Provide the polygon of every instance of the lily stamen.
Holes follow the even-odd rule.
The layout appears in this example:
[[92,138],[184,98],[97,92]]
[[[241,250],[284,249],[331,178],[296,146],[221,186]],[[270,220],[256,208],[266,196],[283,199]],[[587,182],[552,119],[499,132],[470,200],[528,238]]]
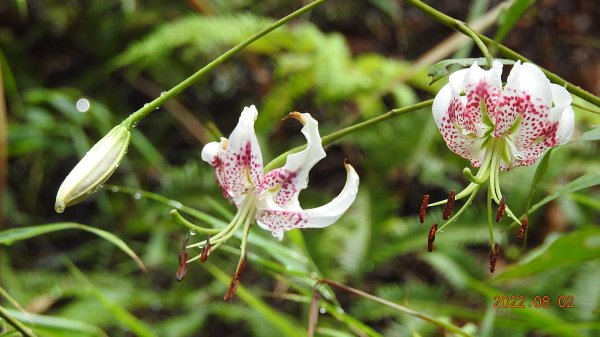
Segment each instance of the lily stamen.
[[429,200],[429,195],[424,195],[422,201],[420,210],[419,215],[420,213],[420,223],[424,223],[425,218]]
[[448,220],[449,219],[453,209],[455,200],[455,192],[453,189],[448,195],[447,201],[443,214],[443,218],[444,220]]

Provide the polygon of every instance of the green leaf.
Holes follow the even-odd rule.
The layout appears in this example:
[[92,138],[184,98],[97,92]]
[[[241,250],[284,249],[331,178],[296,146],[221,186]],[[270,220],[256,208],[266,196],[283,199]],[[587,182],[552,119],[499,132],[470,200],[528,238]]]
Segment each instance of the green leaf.
[[136,317],[124,308],[110,299],[97,288],[92,283],[71,261],[65,258],[65,263],[70,272],[82,283],[89,289],[94,297],[107,309],[112,313],[117,321],[118,322],[127,327],[137,336],[144,337],[153,337],[157,336],[153,329],[145,323]]
[[538,209],[542,206],[549,202],[554,200],[562,196],[576,191],[594,186],[600,184],[600,172],[595,172],[586,174],[564,185],[559,188],[553,193],[547,196],[543,199],[531,207],[528,211],[528,213],[532,212]]
[[[253,309],[260,313],[264,318],[280,331],[281,335],[279,336],[295,336],[299,337],[306,336],[307,332],[293,320],[281,313],[275,310],[252,292],[242,285],[239,285],[236,291],[236,296],[238,297]],[[223,284],[228,285],[230,281],[228,276],[225,273],[209,262],[205,262],[204,265],[209,272]]]
[[553,148],[551,148],[543,157],[536,169],[533,180],[532,179],[531,185],[528,196],[526,209],[528,209],[531,204],[532,199],[538,184],[543,178],[549,166],[549,162]]
[[142,261],[137,255],[125,242],[115,235],[106,231],[92,227],[76,223],[57,223],[53,224],[47,224],[35,226],[8,229],[0,232],[0,244],[10,245],[14,242],[23,240],[53,232],[69,229],[80,229],[97,235],[113,244],[130,256],[138,265],[142,270],[147,271],[146,267]]
[[508,267],[494,280],[499,282],[521,278],[555,269],[564,267],[594,259],[600,258],[600,228],[594,227],[588,227],[560,237],[550,244],[542,247],[534,251],[520,263]]
[[582,135],[579,139],[579,141],[599,141],[600,139],[600,127],[597,127],[584,133]]
[[[487,60],[484,58],[462,58],[460,59],[447,59],[439,62],[431,66],[428,71],[428,76],[432,77],[430,85],[447,75],[451,71],[447,68],[452,65],[457,65],[463,68],[469,67],[476,61],[478,65],[483,66],[487,65]],[[506,59],[495,59],[503,64],[514,65],[514,61]]]
[[495,36],[494,39],[496,42],[501,43],[510,31],[514,26],[520,19],[531,5],[535,4],[535,0],[515,0],[507,9],[503,10],[499,17],[498,21],[499,27]]
[[[501,290],[491,286],[486,282],[473,278],[455,261],[448,256],[437,252],[423,255],[423,259],[444,275],[455,286],[460,289],[467,287],[482,295],[487,299],[490,300],[497,296],[509,295]],[[506,311],[515,314],[511,317],[505,317],[513,320],[513,324],[523,324],[540,332],[552,332],[553,336],[575,337],[579,335],[575,328],[552,311],[544,311],[537,309],[526,307],[528,308],[507,308]],[[600,246],[600,240],[596,243]]]
[[14,318],[24,323],[29,324],[34,327],[37,332],[43,332],[42,336],[60,336],[107,336],[101,329],[93,325],[83,322],[61,317],[40,315],[13,310],[7,310]]

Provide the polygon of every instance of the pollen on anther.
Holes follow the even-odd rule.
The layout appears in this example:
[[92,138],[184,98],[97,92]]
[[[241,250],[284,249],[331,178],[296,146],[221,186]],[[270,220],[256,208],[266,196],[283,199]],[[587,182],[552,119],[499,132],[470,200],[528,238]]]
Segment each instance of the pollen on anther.
[[428,251],[431,252],[434,250],[435,246],[434,241],[435,241],[435,237],[438,225],[437,224],[433,224],[430,229],[428,235]]
[[497,260],[499,255],[500,245],[496,242],[491,250],[490,249],[489,256],[489,263],[490,261],[489,269],[491,273],[495,272]]
[[448,197],[446,205],[444,209],[443,215],[443,219],[447,221],[450,217],[451,216],[454,205],[455,199],[455,192],[453,189],[448,195]]
[[522,220],[521,218],[521,226],[518,233],[517,237],[519,240],[523,240],[527,231],[528,225],[528,220],[525,216]]
[[182,243],[182,247],[178,257],[178,268],[176,272],[176,280],[179,281],[183,280],[187,272],[187,265],[188,255],[186,247],[188,242],[188,237],[186,236]]
[[429,195],[424,195],[422,201],[422,203],[420,209],[420,223],[424,223],[425,218],[426,214],[427,206],[429,202]]
[[502,219],[505,211],[506,205],[505,197],[503,196],[500,200],[496,218],[496,222],[499,223]]
[[206,239],[206,244],[201,253],[200,260],[201,262],[205,262],[208,258],[209,254],[210,256],[211,250],[210,237],[208,237],[207,241]]

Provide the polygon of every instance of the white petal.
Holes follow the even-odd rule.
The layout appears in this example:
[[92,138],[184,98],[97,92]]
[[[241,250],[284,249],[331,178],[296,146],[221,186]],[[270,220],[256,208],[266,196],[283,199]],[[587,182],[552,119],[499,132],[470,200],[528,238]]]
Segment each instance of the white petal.
[[211,142],[205,145],[202,150],[201,153],[201,159],[210,164],[212,164],[215,159],[218,155],[221,144],[227,139],[223,138],[222,137],[221,143],[217,142]]
[[306,210],[296,209],[285,209],[281,207],[271,198],[265,198],[259,201],[257,207],[258,211],[256,216],[257,222],[261,228],[271,231],[275,237],[281,240],[285,231],[296,228],[322,228],[330,225],[339,219],[346,211],[354,201],[358,192],[359,178],[357,174],[351,165],[345,164],[347,172],[347,179],[344,187],[340,194],[327,204],[320,207]]
[[299,192],[307,187],[309,172],[315,164],[326,156],[325,152],[323,149],[318,128],[318,122],[307,113],[302,114],[296,112],[289,114],[293,117],[300,120],[304,125],[301,131],[307,139],[307,145],[306,149],[288,156],[285,165],[266,174],[261,184],[260,193],[269,190],[275,190],[273,197],[275,202],[282,207],[286,208],[288,203],[297,205]]
[[450,103],[453,97],[455,97],[458,95],[453,95],[453,92],[451,84],[446,84],[437,94],[434,99],[432,106],[432,111],[436,124],[441,128],[443,118],[448,116]]
[[215,142],[208,143],[203,149],[201,156],[203,160],[209,162],[215,170],[218,182],[223,191],[224,195],[238,206],[248,191],[254,186],[258,186],[262,178],[263,163],[260,147],[254,131],[254,124],[258,113],[255,107],[245,107],[242,112],[237,125],[231,134],[229,140],[223,137],[219,143]]
[[432,108],[434,119],[443,138],[450,150],[462,157],[471,160],[474,166],[478,166],[478,163],[482,157],[482,152],[479,147],[481,139],[473,137],[458,125],[457,116],[461,115],[465,109],[466,97],[458,95],[457,91],[453,89],[451,84],[448,84],[439,91],[434,100]]
[[552,98],[554,106],[550,112],[550,120],[559,122],[559,123],[556,135],[558,144],[565,144],[571,137],[574,130],[574,110],[571,108],[572,98],[569,92],[563,87],[556,84],[551,84]]
[[258,115],[256,107],[253,104],[249,107],[245,107],[241,114],[237,125],[230,136],[226,151],[229,159],[235,166],[242,166],[249,171],[242,174],[249,173],[253,185],[257,186],[262,178],[263,162],[261,150],[254,129],[254,123]]

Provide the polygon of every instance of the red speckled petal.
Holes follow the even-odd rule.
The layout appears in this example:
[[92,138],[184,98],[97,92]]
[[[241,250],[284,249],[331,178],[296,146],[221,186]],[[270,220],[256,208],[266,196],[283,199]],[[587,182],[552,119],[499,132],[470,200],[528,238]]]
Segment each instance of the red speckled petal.
[[517,147],[522,148],[528,147],[532,142],[545,132],[545,124],[548,119],[552,102],[551,96],[550,82],[538,67],[529,63],[522,64],[516,62],[508,77],[498,109],[498,115],[496,119],[496,127],[494,133],[494,137],[501,137],[516,123],[520,123],[516,133],[519,135],[516,137]]
[[475,63],[466,71],[459,71],[451,75],[449,80],[454,89],[457,94],[464,92],[466,99],[464,103],[464,108],[461,112],[456,114],[456,121],[461,128],[478,137],[482,137],[486,131],[483,122],[482,102],[485,106],[488,114],[492,120],[495,116],[497,107],[501,94],[502,85],[501,81],[502,63],[495,61],[491,70],[483,70]]
[[481,148],[482,139],[461,128],[457,120],[459,115],[464,114],[466,98],[459,96],[457,91],[453,88],[451,84],[446,84],[435,97],[432,108],[434,119],[443,138],[450,150],[462,157],[471,160],[474,166],[478,167],[484,154]]
[[271,198],[265,198],[259,201],[257,206],[258,210],[256,217],[257,222],[261,228],[271,231],[274,236],[281,240],[285,231],[296,228],[322,228],[330,225],[337,221],[346,211],[354,201],[358,192],[359,178],[357,174],[351,165],[345,164],[347,172],[347,179],[344,187],[338,196],[328,203],[320,207],[311,209],[303,210],[298,206],[293,208],[282,208]]
[[297,205],[299,192],[307,186],[309,172],[316,163],[326,156],[321,143],[320,135],[318,129],[318,122],[307,113],[302,114],[294,112],[292,116],[301,121],[304,125],[301,131],[307,139],[307,145],[306,149],[288,156],[285,165],[266,174],[258,190],[259,194],[268,191],[273,193],[273,200],[280,206],[286,208],[288,203]]
[[551,84],[552,100],[554,106],[547,112],[545,119],[539,119],[538,123],[538,127],[528,134],[522,128],[522,124],[516,139],[516,148],[521,152],[521,156],[518,156],[512,166],[525,166],[533,164],[544,150],[567,142],[570,138],[573,132],[574,124],[574,113],[571,107],[571,96],[565,89],[555,84]]
[[202,159],[210,163],[215,169],[218,181],[225,195],[239,205],[243,199],[247,191],[251,188],[259,185],[263,176],[263,164],[261,151],[254,130],[254,122],[258,114],[257,109],[253,106],[244,108],[237,125],[231,134],[229,140],[224,139],[218,144],[214,142],[208,144],[203,148],[202,155]]

